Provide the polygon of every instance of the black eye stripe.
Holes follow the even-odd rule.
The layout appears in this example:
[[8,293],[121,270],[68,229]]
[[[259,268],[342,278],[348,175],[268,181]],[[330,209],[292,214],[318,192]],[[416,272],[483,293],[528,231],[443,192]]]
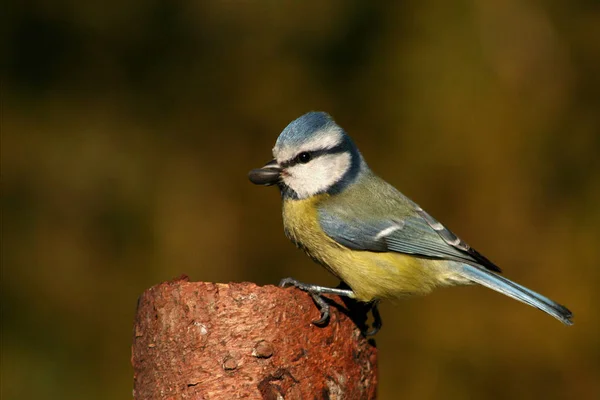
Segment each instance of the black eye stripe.
[[311,161],[319,157],[330,154],[338,154],[343,153],[347,151],[347,147],[344,142],[331,148],[324,149],[320,149],[309,151],[305,151],[297,154],[290,160],[285,161],[280,164],[282,168],[291,167],[302,162],[298,159],[298,155],[302,153],[307,153],[310,157]]

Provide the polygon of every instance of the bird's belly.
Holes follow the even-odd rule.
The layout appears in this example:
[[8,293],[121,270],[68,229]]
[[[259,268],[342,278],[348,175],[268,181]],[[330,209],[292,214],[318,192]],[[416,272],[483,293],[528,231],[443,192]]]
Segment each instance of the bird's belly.
[[336,242],[324,233],[320,227],[314,203],[317,199],[311,199],[291,201],[284,203],[283,216],[286,235],[312,258],[350,286],[359,301],[369,301],[379,298],[395,298],[410,295],[426,294],[438,286],[445,286],[464,283],[449,266],[447,261],[419,258],[400,253],[390,252],[377,252],[352,250]]
[[440,272],[442,266],[435,261],[417,258],[398,253],[380,253],[365,251],[352,251],[346,250],[334,250],[323,256],[323,263],[327,265],[345,282],[351,287],[359,300],[368,301],[379,298],[395,298],[413,295],[423,295],[432,291],[435,287],[443,285]]

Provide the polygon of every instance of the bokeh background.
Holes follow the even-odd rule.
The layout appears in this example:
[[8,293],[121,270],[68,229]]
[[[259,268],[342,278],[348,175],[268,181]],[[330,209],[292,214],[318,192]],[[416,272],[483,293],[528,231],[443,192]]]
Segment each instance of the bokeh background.
[[136,299],[146,288],[185,273],[193,280],[271,284],[288,275],[314,283],[335,284],[335,280],[289,244],[282,231],[278,191],[254,186],[247,181],[247,171],[268,161],[274,140],[289,121],[310,110],[326,110],[353,136],[371,167],[503,268],[506,275],[571,307],[577,324],[568,328],[542,313],[487,290],[474,287],[441,290],[428,297],[383,304],[384,328],[378,336],[381,399],[600,398],[600,373],[600,8],[596,1],[550,2],[509,0],[404,2],[320,1],[285,2],[132,0],[98,2],[29,0],[4,2],[1,25],[2,65],[1,173],[2,177],[2,398],[123,399],[131,397],[130,347]]

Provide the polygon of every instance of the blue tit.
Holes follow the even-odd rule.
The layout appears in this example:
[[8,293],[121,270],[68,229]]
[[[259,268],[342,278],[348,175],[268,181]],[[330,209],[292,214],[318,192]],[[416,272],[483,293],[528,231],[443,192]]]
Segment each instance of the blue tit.
[[258,185],[278,185],[282,196],[283,222],[286,236],[313,259],[346,284],[342,287],[332,288],[302,283],[289,278],[282,280],[283,285],[291,284],[312,294],[321,310],[321,318],[318,322],[324,322],[329,314],[329,307],[320,295],[335,294],[349,297],[362,302],[376,302],[381,299],[427,294],[437,287],[480,284],[545,312],[567,325],[571,325],[572,314],[569,309],[529,289],[498,275],[501,271],[495,264],[471,247],[415,203],[372,172],[350,137],[324,112],[309,112],[290,123],[279,136],[273,149],[274,159],[263,167],[249,172],[251,182]]

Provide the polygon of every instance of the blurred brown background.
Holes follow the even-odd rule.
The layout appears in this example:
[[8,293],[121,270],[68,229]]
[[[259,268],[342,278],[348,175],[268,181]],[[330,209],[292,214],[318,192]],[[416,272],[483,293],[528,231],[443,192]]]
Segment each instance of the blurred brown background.
[[569,329],[547,315],[485,289],[473,287],[441,290],[431,296],[383,304],[384,328],[376,338],[380,354],[381,399],[598,398],[600,391],[600,250],[600,8],[597,2],[478,1],[384,2],[336,1],[277,2],[134,0],[91,2],[60,0],[5,2],[2,25],[2,398],[123,399],[131,397],[130,347],[136,298],[148,287],[186,272],[193,280],[271,284],[288,275],[313,283],[335,284],[334,280],[287,241],[282,232],[278,191],[254,186],[247,181],[247,171],[268,161],[275,138],[289,121],[310,110],[326,110],[353,136],[371,167],[503,268],[507,276],[571,307],[577,323]]

